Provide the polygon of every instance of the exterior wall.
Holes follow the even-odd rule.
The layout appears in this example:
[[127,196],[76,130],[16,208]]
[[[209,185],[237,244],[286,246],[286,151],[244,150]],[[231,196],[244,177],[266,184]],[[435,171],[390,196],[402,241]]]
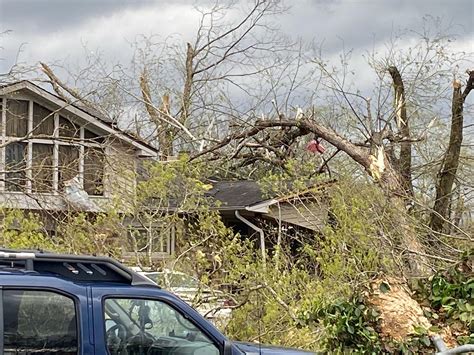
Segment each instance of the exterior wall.
[[131,207],[135,197],[137,181],[137,168],[138,160],[136,156],[136,151],[130,146],[116,140],[109,140],[106,145],[105,178],[104,185],[104,196],[119,204],[121,212],[125,212]]
[[[78,172],[72,174],[67,179],[77,175],[82,186],[86,187],[84,180],[85,159],[88,147],[92,149],[104,149],[103,193],[89,194],[89,200],[97,207],[85,207],[79,209],[94,212],[111,206],[112,199],[117,198],[122,213],[133,200],[136,189],[137,148],[121,140],[107,138],[105,141],[85,136],[86,130],[91,131],[99,137],[110,137],[110,135],[73,114],[60,110],[58,106],[41,97],[29,94],[22,90],[0,96],[0,107],[4,106],[0,112],[1,123],[0,127],[2,148],[0,146],[0,207],[50,211],[66,210],[70,207],[66,201],[64,191],[60,176],[61,152],[62,147],[70,146],[77,150],[80,162],[78,164]],[[6,106],[7,100],[21,100],[29,102],[28,125],[28,132],[22,141],[27,147],[28,159],[24,170],[25,178],[25,187],[16,191],[9,191],[6,187],[7,176],[5,162],[6,146],[16,138],[6,138]],[[32,185],[37,171],[32,161],[32,148],[35,144],[51,147],[52,155],[50,164],[53,164],[51,188],[46,192],[37,192]],[[33,115],[31,109],[37,103],[54,113],[54,133],[44,137],[31,136]],[[64,117],[77,125],[77,136],[68,141],[61,136],[58,128],[61,117]]]

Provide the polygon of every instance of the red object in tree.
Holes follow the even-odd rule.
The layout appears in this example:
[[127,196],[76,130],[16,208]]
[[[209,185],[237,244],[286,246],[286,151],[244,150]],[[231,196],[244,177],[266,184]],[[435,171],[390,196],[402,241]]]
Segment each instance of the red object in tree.
[[314,153],[318,153],[322,154],[324,153],[326,149],[321,145],[321,143],[314,139],[313,138],[307,145],[306,149],[311,152]]

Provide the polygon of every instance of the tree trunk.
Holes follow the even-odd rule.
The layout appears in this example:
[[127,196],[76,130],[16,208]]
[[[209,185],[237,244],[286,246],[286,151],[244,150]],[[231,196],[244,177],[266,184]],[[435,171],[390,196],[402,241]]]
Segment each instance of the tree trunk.
[[406,98],[403,80],[397,68],[393,66],[389,68],[389,72],[392,78],[393,82],[395,98],[395,111],[398,128],[402,137],[407,140],[400,142],[400,155],[398,163],[400,175],[401,175],[403,187],[408,197],[413,197],[414,195],[413,190],[411,168],[412,164],[412,144],[410,140],[410,135],[409,120],[406,108]]
[[181,111],[180,118],[181,123],[184,125],[189,115],[189,109],[191,105],[191,100],[193,81],[194,73],[193,62],[195,53],[193,48],[191,44],[187,42],[187,48],[185,66],[185,81],[183,90]]
[[417,275],[426,274],[427,270],[426,266],[427,261],[423,254],[424,247],[418,240],[416,232],[408,219],[405,208],[405,199],[406,194],[403,185],[403,179],[387,158],[382,145],[382,133],[376,132],[372,141],[372,145],[370,149],[358,146],[338,134],[330,128],[320,125],[317,120],[310,118],[305,118],[298,120],[269,120],[257,121],[253,127],[247,131],[231,135],[215,145],[193,156],[192,159],[215,151],[236,140],[249,138],[268,128],[275,127],[299,127],[303,132],[313,133],[347,154],[364,168],[380,185],[385,192],[390,203],[399,214],[400,228],[402,238],[399,247],[408,252],[405,262],[408,267],[410,274]]
[[157,136],[160,152],[160,160],[167,160],[168,157],[173,155],[173,145],[175,134],[175,129],[168,124],[166,124],[167,119],[163,119],[163,115],[170,114],[169,95],[163,95],[162,100],[162,105],[157,110],[152,101],[151,92],[149,87],[147,71],[145,69],[140,78],[140,87],[144,104],[151,120],[155,124],[157,131]]
[[448,147],[446,152],[438,175],[438,179],[436,187],[436,195],[434,204],[430,219],[430,227],[435,232],[441,233],[447,230],[446,225],[450,218],[449,213],[449,207],[452,195],[452,190],[458,167],[461,148],[463,137],[463,108],[465,100],[469,93],[472,89],[474,84],[474,71],[470,71],[466,87],[462,93],[461,88],[461,83],[456,80],[453,83],[452,112],[452,116],[450,136]]

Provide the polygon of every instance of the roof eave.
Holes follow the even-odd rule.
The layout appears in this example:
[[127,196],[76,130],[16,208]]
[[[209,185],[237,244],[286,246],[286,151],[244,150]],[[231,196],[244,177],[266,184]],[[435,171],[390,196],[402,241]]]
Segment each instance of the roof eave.
[[155,157],[158,155],[158,151],[150,148],[138,141],[133,139],[122,132],[111,127],[95,117],[78,108],[71,104],[66,103],[65,101],[34,84],[24,80],[19,82],[0,88],[0,95],[5,95],[17,91],[26,89],[32,93],[52,102],[58,106],[83,119],[101,129],[134,146],[138,151],[140,156],[147,157]]

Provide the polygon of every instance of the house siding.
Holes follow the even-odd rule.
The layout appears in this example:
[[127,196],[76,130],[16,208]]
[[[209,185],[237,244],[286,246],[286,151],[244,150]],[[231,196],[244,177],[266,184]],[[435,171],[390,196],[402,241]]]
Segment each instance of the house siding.
[[136,150],[129,145],[112,139],[107,142],[106,149],[105,176],[104,195],[119,203],[121,212],[124,212],[131,207],[135,198],[137,179],[137,161]]

